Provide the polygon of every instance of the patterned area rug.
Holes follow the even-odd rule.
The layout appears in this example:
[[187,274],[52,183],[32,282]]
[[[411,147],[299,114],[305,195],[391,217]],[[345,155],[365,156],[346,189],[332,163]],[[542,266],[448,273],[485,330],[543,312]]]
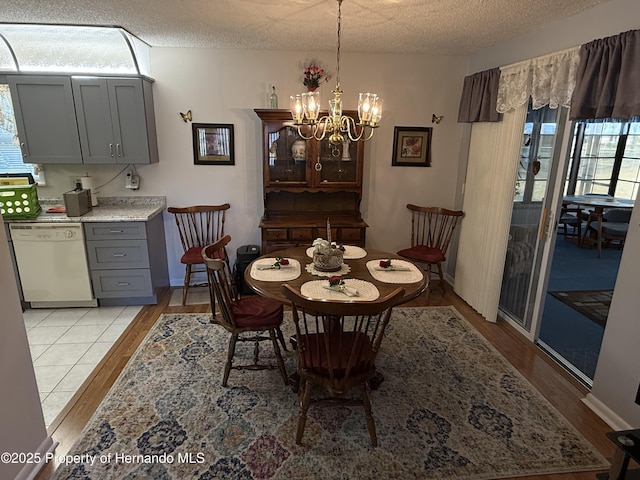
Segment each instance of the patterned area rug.
[[[200,479],[367,479],[378,478],[409,479],[491,479],[559,472],[607,469],[609,463],[452,307],[395,308],[377,363],[386,380],[372,394],[379,446],[372,449],[362,408],[311,406],[302,445],[296,446],[294,440],[298,413],[297,396],[283,384],[278,370],[231,372],[228,389],[220,386],[229,335],[219,327],[209,324],[207,315],[191,314],[162,315],[109,392],[69,454],[83,456],[59,468],[54,479]],[[236,355],[250,357],[253,347],[240,345]],[[294,372],[294,356],[289,350],[286,361],[288,371]],[[269,358],[269,348],[260,353]]]
[[613,294],[613,290],[588,290],[584,291],[562,291],[548,292],[554,297],[561,301],[596,323],[604,327],[606,323]]

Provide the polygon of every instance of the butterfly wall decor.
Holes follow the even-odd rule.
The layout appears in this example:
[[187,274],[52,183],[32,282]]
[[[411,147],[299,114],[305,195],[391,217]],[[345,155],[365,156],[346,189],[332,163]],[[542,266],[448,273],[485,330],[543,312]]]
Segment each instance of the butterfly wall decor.
[[443,116],[438,116],[434,114],[432,114],[432,123],[439,124],[443,118]]
[[192,121],[192,112],[193,111],[189,110],[185,113],[180,112],[180,115],[185,123],[188,122]]

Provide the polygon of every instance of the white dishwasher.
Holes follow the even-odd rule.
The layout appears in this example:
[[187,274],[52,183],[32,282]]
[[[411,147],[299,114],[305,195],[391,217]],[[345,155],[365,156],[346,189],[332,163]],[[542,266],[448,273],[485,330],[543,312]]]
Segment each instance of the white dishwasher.
[[83,228],[81,223],[11,223],[9,226],[25,301],[30,302],[32,308],[42,308],[84,306],[98,306],[93,296],[85,247]]

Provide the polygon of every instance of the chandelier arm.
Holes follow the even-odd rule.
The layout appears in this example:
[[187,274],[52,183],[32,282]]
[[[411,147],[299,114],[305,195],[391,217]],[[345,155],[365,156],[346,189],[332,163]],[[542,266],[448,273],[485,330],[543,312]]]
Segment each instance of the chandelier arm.
[[311,140],[313,137],[313,133],[309,136],[305,136],[302,131],[302,128],[300,127],[306,126],[302,124],[300,125],[296,125],[298,134],[302,139],[307,140]]
[[322,116],[313,128],[313,136],[316,140],[320,141],[324,139],[330,123],[330,120],[328,116]]
[[363,126],[358,134],[358,127],[354,119],[349,116],[344,115],[341,120],[341,130],[347,134],[350,140],[355,142],[359,141],[362,137],[364,130]]
[[[368,136],[365,139],[364,137],[364,141],[368,141],[369,140],[373,137],[374,133],[374,128],[376,127],[369,127],[370,131]],[[361,137],[365,130],[365,127],[362,127]]]

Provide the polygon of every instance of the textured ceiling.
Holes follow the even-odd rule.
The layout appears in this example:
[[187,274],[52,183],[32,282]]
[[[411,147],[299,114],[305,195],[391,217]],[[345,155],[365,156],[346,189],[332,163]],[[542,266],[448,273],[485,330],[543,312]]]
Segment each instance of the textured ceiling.
[[[0,22],[83,24],[121,26],[152,46],[255,49],[274,50],[334,50],[336,42],[336,17],[338,4],[335,0],[30,0],[1,0]],[[344,0],[342,7],[342,50],[354,52],[468,54],[535,29],[551,21],[568,17],[609,0]]]

